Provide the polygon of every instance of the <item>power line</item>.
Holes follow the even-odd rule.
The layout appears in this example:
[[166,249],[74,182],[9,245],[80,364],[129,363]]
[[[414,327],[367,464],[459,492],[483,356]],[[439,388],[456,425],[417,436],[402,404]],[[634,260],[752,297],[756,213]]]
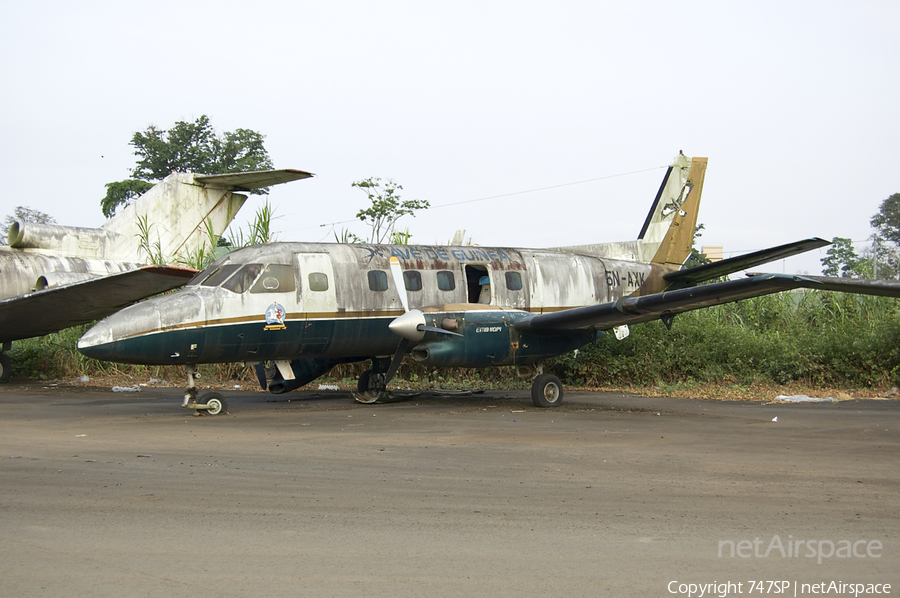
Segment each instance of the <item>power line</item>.
[[[638,170],[592,178],[583,180],[559,184],[519,191],[448,203],[431,206],[425,210],[442,208],[484,201],[542,191],[577,185],[647,172],[667,168],[669,166],[657,166]],[[358,219],[350,219],[339,221],[279,231],[280,232],[303,230],[314,228],[332,227],[343,224],[358,222]]]

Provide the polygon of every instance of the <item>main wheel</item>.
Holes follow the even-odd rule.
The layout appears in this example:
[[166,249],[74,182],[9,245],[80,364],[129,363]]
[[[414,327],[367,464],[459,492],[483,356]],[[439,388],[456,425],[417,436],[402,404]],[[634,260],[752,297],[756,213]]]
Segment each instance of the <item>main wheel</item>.
[[551,374],[542,374],[533,381],[531,392],[534,405],[539,408],[556,407],[562,403],[563,397],[563,389],[559,378]]
[[357,387],[357,393],[354,397],[356,401],[365,404],[370,404],[374,403],[378,400],[380,393],[380,389],[376,387],[381,377],[375,374],[371,370],[366,370],[359,376]]
[[217,415],[227,411],[227,403],[224,399],[223,396],[218,393],[212,392],[201,397],[200,403],[208,405],[207,413],[211,415]]
[[12,373],[11,362],[10,358],[4,353],[0,352],[0,383],[4,383],[9,382]]

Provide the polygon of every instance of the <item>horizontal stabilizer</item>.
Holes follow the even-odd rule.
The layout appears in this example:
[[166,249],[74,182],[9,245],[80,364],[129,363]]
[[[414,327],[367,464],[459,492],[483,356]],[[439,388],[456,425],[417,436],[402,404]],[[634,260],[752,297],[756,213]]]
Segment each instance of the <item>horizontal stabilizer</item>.
[[198,272],[194,269],[170,266],[146,266],[139,269],[122,272],[21,295],[0,301],[0,343],[43,335],[103,318],[141,299],[185,285]]
[[528,332],[548,334],[564,334],[579,330],[608,330],[616,326],[627,325],[667,318],[685,312],[797,288],[845,291],[866,294],[900,297],[900,282],[880,281],[865,281],[835,278],[798,276],[779,274],[758,274],[746,278],[669,291],[643,296],[628,296],[613,302],[538,315],[520,320],[514,327],[521,332]]
[[694,285],[705,281],[723,277],[730,274],[789,257],[829,245],[829,242],[819,238],[812,238],[714,262],[672,272],[664,275],[664,279],[673,283],[678,283],[676,288]]
[[259,171],[240,173],[231,173],[212,175],[195,175],[193,179],[210,187],[225,187],[233,190],[246,191],[269,186],[312,177],[313,173],[291,169]]

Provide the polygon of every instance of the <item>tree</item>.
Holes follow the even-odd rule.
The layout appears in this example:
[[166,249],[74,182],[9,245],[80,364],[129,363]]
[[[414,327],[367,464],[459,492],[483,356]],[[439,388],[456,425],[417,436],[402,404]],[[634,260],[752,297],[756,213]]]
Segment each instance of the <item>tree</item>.
[[[404,187],[389,179],[382,185],[380,177],[371,177],[361,181],[353,182],[351,186],[359,188],[365,192],[371,203],[371,207],[359,211],[356,216],[361,221],[368,224],[371,228],[370,243],[382,243],[395,237],[394,228],[398,219],[405,215],[413,215],[416,210],[429,209],[430,203],[426,200],[409,200],[401,201],[398,193]],[[408,242],[409,232],[405,233]]]
[[877,230],[883,238],[889,240],[900,246],[900,193],[895,193],[881,203],[878,213],[871,218],[870,222],[871,226]]
[[705,254],[698,250],[696,244],[698,239],[702,236],[702,232],[705,228],[705,225],[701,223],[696,226],[695,229],[692,246],[691,253],[685,261],[684,266],[687,267],[694,267],[705,264],[711,263],[711,260],[707,258]]
[[45,224],[56,224],[55,218],[43,212],[24,206],[17,206],[14,210],[12,215],[8,215],[3,222],[3,228],[4,234],[0,235],[0,244],[6,245],[8,241],[5,232],[17,221]]
[[823,268],[823,274],[827,276],[835,277],[860,278],[859,268],[861,260],[854,250],[851,239],[836,237],[832,239],[832,244],[828,249],[825,257],[820,260]]
[[[126,205],[172,172],[191,172],[201,174],[218,174],[272,169],[273,165],[263,144],[264,136],[257,132],[247,129],[241,129],[217,135],[207,116],[203,115],[191,123],[182,121],[177,122],[168,130],[160,129],[152,125],[142,132],[135,132],[130,143],[135,149],[134,154],[139,158],[131,174],[132,179],[106,184],[107,194],[101,201],[101,207],[105,217],[112,217],[119,205]],[[250,194],[268,194],[268,188],[252,190]]]
[[861,278],[871,278],[885,280],[896,279],[898,275],[898,261],[900,257],[897,247],[886,245],[878,235],[872,237],[873,244],[863,249],[858,268]]
[[110,218],[115,214],[116,210],[119,205],[127,205],[132,201],[153,187],[153,184],[142,180],[134,179],[127,179],[122,181],[109,183],[106,184],[107,192],[106,196],[101,200],[101,208],[104,216]]

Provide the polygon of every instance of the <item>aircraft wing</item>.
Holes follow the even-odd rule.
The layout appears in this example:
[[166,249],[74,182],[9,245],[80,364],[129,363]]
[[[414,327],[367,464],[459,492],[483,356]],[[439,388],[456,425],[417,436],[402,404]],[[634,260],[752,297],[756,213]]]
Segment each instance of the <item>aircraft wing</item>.
[[144,298],[183,286],[197,273],[194,269],[170,266],[147,266],[140,268],[17,296],[0,301],[0,343],[43,335],[102,318]]
[[315,176],[305,171],[290,169],[277,170],[260,171],[241,173],[231,173],[212,175],[195,175],[194,180],[212,187],[224,187],[235,190],[249,191],[255,189]]
[[628,296],[615,301],[592,306],[581,307],[524,318],[515,324],[515,328],[521,332],[528,332],[548,334],[563,334],[577,330],[606,330],[617,326],[633,324],[666,318],[684,312],[796,288],[806,288],[900,297],[900,282],[801,276],[778,274],[756,274],[742,279],[662,292],[645,296]]
[[820,238],[812,238],[751,253],[669,273],[664,275],[664,279],[675,284],[677,288],[694,285],[704,281],[719,278],[773,261],[789,257],[832,244]]

